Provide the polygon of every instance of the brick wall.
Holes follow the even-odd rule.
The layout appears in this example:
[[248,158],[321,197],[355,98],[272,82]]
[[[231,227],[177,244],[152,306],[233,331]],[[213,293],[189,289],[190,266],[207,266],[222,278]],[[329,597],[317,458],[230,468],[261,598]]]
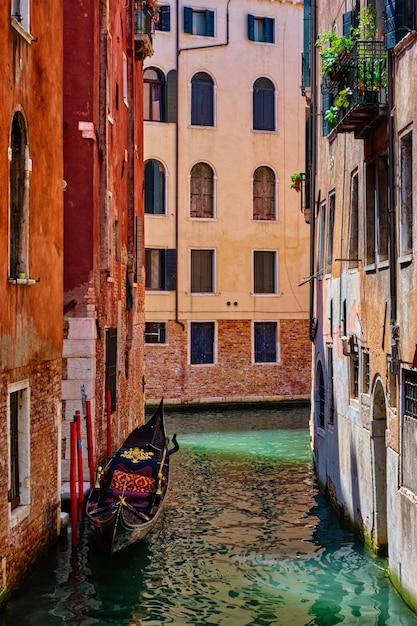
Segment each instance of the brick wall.
[[188,366],[188,331],[172,321],[168,326],[169,343],[164,345],[146,344],[145,351],[146,383],[145,391],[147,402],[157,401],[163,395],[166,401],[180,403],[220,401],[245,401],[268,400],[287,398],[309,398],[310,392],[311,347],[308,335],[308,322],[304,320],[282,320],[279,324],[279,341],[280,359],[278,363],[252,364],[252,326],[249,320],[220,320],[218,324],[217,361],[215,365],[199,366]]
[[[61,385],[61,359],[32,363],[30,367],[24,367],[7,372],[1,379],[0,411],[3,416],[7,414],[7,394],[8,384],[28,379],[30,392],[30,503],[21,519],[17,510],[10,514],[7,498],[1,498],[0,505],[0,600],[0,605],[14,589],[19,587],[28,569],[50,541],[56,538],[58,529],[60,505],[60,490],[58,484],[59,463],[57,442],[59,438]],[[0,485],[2,494],[8,492],[8,446],[6,420],[2,420],[0,431],[0,456],[1,460]]]

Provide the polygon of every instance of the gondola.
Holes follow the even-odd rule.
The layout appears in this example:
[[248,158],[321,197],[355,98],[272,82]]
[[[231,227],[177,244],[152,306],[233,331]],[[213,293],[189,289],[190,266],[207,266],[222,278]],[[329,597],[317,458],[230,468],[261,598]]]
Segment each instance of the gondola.
[[175,434],[172,440],[174,447],[168,451],[169,440],[165,431],[163,399],[147,424],[133,430],[104,468],[97,468],[95,484],[89,495],[86,505],[86,515],[93,527],[95,536],[100,546],[106,551],[112,554],[143,540],[154,526],[162,511],[169,484],[169,456],[179,449]]

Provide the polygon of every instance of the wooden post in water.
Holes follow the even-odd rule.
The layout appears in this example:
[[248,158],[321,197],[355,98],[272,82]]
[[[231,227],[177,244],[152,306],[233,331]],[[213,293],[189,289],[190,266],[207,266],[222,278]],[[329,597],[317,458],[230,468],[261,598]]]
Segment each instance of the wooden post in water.
[[79,519],[82,524],[84,520],[84,486],[83,469],[82,450],[81,427],[81,416],[80,411],[76,411],[76,416],[75,416],[77,428],[77,449],[78,471],[78,480],[79,488],[78,499]]
[[74,547],[78,546],[77,526],[78,508],[76,485],[76,472],[77,438],[76,430],[77,426],[75,421],[70,423],[70,496],[71,518],[72,542],[72,546]]
[[91,402],[86,400],[86,418],[87,440],[88,464],[89,465],[90,491],[94,486],[94,469],[95,471],[94,462],[94,456],[93,443],[92,430],[91,407]]

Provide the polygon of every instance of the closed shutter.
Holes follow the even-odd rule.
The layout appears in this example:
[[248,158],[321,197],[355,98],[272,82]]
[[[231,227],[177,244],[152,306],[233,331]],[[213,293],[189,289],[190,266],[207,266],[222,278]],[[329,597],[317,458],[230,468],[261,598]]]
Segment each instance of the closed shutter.
[[143,231],[142,233],[143,226],[143,222],[142,218],[138,216],[136,219],[136,271],[135,282],[139,283],[142,279],[143,253]]
[[192,34],[193,11],[192,8],[186,7],[184,7],[184,33]]
[[213,91],[213,85],[209,76],[205,74],[194,76],[192,83],[191,124],[194,125],[213,126],[214,120]]
[[407,19],[406,0],[385,0],[385,45],[387,49],[391,49],[408,33],[407,24]]
[[165,290],[169,291],[173,291],[176,289],[177,275],[177,253],[176,249],[167,249],[165,255]]
[[356,11],[352,10],[343,14],[343,36],[349,38],[351,37],[351,30],[358,27],[358,16]]
[[206,10],[205,14],[206,20],[206,35],[212,37],[214,36],[214,12],[209,10]]
[[265,41],[269,43],[275,43],[274,38],[274,19],[270,18],[266,18],[264,19],[265,27]]
[[117,387],[117,328],[112,328],[107,330],[106,331],[106,366],[105,370],[106,390],[110,390],[111,402],[111,412],[115,411],[116,407]]
[[195,322],[191,324],[190,353],[190,364],[209,364],[214,363],[214,322]]
[[328,92],[324,92],[322,95],[322,135],[327,136],[330,132],[332,130],[330,126],[324,116],[327,110],[329,110],[332,103],[332,95]]
[[176,70],[170,70],[167,75],[166,88],[166,100],[167,122],[176,123],[177,119],[177,74]]
[[254,324],[254,360],[258,363],[269,363],[277,361],[277,326],[276,322],[258,322]]
[[254,41],[255,40],[254,27],[255,20],[253,15],[248,15],[248,39],[252,41]]
[[160,30],[163,31],[170,31],[170,6],[164,5],[166,6],[160,6]]

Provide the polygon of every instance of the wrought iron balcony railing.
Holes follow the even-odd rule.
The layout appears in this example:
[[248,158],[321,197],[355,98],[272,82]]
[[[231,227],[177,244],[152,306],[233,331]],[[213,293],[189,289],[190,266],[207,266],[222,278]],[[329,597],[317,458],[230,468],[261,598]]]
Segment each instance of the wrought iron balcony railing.
[[336,66],[330,75],[326,76],[322,84],[323,99],[328,108],[323,111],[324,117],[330,127],[335,128],[337,132],[354,132],[356,137],[363,137],[372,125],[376,123],[381,116],[386,115],[387,95],[387,53],[383,42],[370,40],[365,42],[361,40],[356,42],[351,52],[342,54]]

